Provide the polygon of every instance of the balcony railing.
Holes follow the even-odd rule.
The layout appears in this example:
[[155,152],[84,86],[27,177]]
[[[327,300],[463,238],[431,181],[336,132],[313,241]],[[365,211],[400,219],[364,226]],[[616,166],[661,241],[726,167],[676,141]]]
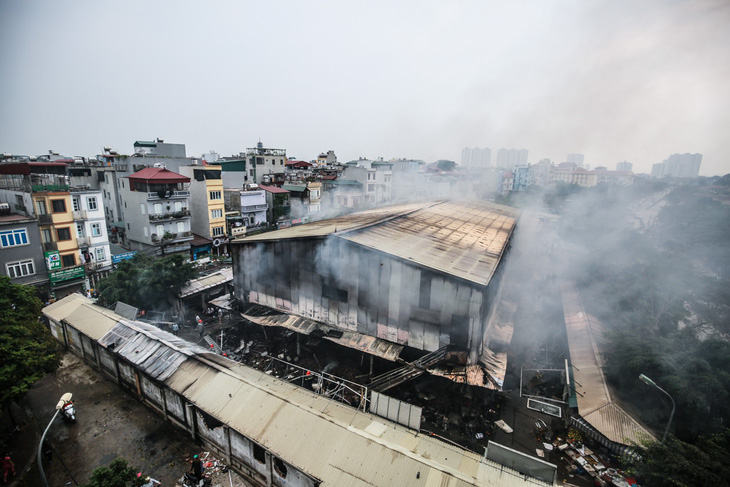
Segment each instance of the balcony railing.
[[62,184],[36,184],[32,185],[32,192],[62,192],[69,191],[69,186]]
[[88,247],[91,243],[91,237],[87,236],[83,236],[85,237],[81,237],[77,238],[77,243],[79,247]]
[[169,242],[171,243],[179,240],[188,238],[193,236],[191,231],[185,231],[183,232],[178,232],[174,233],[170,232],[165,232],[164,236],[160,236],[156,233],[151,234],[151,239],[153,243],[158,244]]
[[148,200],[155,200],[175,198],[187,198],[191,195],[189,191],[181,190],[180,191],[176,190],[169,195],[164,198],[160,198],[159,192],[148,192]]
[[51,214],[39,214],[38,217],[39,223],[42,225],[49,225],[53,224],[53,219]]
[[184,209],[179,211],[164,213],[149,213],[149,221],[157,221],[169,219],[184,218],[190,216],[190,212],[188,209]]
[[51,251],[58,250],[58,247],[57,242],[46,242],[42,244],[45,251]]
[[241,212],[243,212],[264,211],[268,209],[268,205],[266,204],[261,204],[257,205],[241,206]]
[[75,210],[77,211],[73,211],[73,216],[74,220],[86,220],[87,218],[87,211],[85,210]]

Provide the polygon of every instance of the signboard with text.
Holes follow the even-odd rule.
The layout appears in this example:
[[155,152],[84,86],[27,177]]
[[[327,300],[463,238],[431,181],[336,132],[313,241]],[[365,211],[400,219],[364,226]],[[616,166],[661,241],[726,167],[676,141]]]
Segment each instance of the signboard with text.
[[48,270],[51,271],[61,269],[62,265],[60,255],[58,251],[49,251],[45,253],[45,258]]
[[81,266],[76,267],[72,267],[49,273],[50,283],[55,284],[66,281],[85,277],[85,269]]
[[129,252],[126,252],[121,254],[113,255],[112,256],[112,263],[115,264],[119,263],[120,261],[128,259],[132,259],[133,257],[137,252],[138,251],[133,251]]

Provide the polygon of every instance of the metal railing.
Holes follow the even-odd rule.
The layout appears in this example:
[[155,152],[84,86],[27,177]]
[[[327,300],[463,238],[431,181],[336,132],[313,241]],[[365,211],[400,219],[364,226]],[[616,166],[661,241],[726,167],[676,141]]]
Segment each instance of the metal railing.
[[169,219],[182,218],[188,217],[192,214],[190,212],[187,208],[180,211],[176,211],[164,213],[149,213],[149,221],[156,221]]
[[42,244],[45,251],[51,251],[58,250],[58,247],[57,242],[46,242]]

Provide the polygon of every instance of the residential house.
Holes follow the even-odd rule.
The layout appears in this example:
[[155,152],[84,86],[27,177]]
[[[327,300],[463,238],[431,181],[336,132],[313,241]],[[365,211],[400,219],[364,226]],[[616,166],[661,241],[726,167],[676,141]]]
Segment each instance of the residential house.
[[154,251],[162,255],[175,252],[189,252],[192,239],[189,184],[190,178],[163,168],[148,167],[122,179],[120,191],[124,210],[127,239],[132,250]]

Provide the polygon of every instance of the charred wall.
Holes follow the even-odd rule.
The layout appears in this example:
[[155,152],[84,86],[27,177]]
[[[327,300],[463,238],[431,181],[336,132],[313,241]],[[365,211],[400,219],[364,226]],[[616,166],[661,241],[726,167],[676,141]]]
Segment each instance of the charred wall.
[[234,276],[237,297],[244,302],[252,302],[349,330],[358,332],[428,351],[432,351],[447,345],[455,345],[470,350],[473,360],[478,353],[489,308],[487,286],[480,286],[439,271],[428,269],[381,252],[360,246],[341,238],[329,237],[238,244],[234,246]]

